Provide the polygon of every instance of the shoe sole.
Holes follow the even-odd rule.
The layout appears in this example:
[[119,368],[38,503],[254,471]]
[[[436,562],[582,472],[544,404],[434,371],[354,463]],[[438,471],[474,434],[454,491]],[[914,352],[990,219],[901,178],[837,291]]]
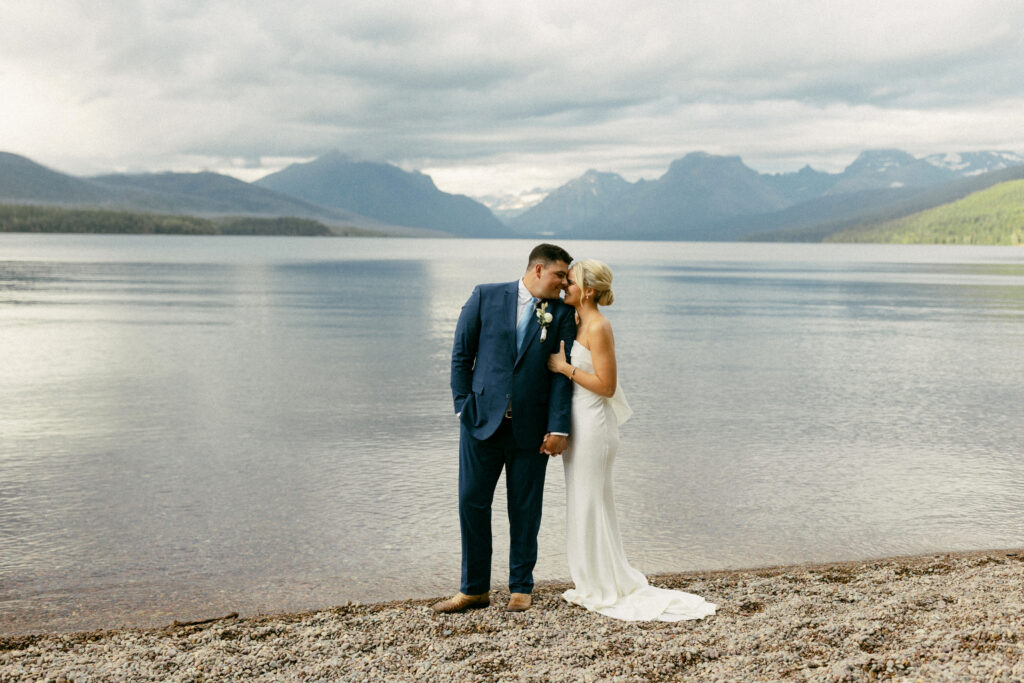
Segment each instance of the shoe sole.
[[490,606],[489,602],[485,603],[474,603],[458,609],[442,610],[432,609],[435,613],[442,614],[460,613],[469,610],[486,608]]

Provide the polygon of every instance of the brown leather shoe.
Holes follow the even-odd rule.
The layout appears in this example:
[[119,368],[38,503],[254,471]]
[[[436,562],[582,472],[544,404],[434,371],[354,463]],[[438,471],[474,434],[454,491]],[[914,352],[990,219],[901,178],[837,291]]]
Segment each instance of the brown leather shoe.
[[519,612],[528,610],[532,604],[532,598],[530,594],[518,593],[512,593],[505,611],[514,612]]
[[432,605],[431,609],[439,613],[451,613],[460,612],[471,609],[483,608],[489,606],[489,593],[474,595],[466,595],[460,592],[453,597],[440,601]]

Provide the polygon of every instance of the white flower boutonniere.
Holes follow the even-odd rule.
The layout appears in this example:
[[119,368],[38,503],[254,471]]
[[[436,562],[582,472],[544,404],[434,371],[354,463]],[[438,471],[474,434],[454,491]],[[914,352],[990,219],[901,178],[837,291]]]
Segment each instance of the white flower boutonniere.
[[553,316],[551,313],[547,312],[548,302],[541,302],[536,309],[536,316],[541,329],[540,341],[545,342],[547,335],[547,327],[553,321]]

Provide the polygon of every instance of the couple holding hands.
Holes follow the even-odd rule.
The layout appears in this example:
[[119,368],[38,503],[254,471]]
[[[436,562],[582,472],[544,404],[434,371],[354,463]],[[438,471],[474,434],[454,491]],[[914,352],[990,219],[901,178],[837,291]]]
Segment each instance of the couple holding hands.
[[613,303],[612,274],[607,265],[595,260],[575,261],[562,247],[543,243],[532,250],[524,276],[516,282],[478,285],[463,307],[456,327],[451,366],[451,387],[461,427],[459,454],[459,506],[462,546],[462,574],[459,594],[432,605],[436,612],[449,613],[488,606],[492,549],[491,504],[500,472],[505,469],[510,530],[509,612],[530,609],[547,458],[562,455],[565,476],[567,557],[574,588],[563,593],[564,600],[617,619],[674,621],[701,618],[715,613],[716,606],[697,595],[649,586],[644,575],[630,566],[624,554],[614,508],[612,470],[619,443],[619,427],[632,413],[618,384],[615,348],[611,325],[598,308]]

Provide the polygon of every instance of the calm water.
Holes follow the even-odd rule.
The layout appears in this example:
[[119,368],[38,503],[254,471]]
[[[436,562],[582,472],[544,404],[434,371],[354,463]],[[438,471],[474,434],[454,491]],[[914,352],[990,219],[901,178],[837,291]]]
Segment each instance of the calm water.
[[[434,596],[458,588],[457,428],[447,385],[451,337],[461,305],[476,282],[511,281],[521,274],[531,241],[501,241],[0,235],[0,632],[147,624],[225,614],[324,607],[346,601]],[[1024,249],[1005,248],[587,242],[565,242],[571,254],[605,260],[615,269],[616,304],[607,311],[616,329],[620,379],[637,414],[624,428],[615,488],[627,553],[646,572],[729,567],[1023,545]],[[549,465],[538,580],[565,579],[562,463]],[[501,484],[495,502],[495,582],[506,577],[507,530]]]

